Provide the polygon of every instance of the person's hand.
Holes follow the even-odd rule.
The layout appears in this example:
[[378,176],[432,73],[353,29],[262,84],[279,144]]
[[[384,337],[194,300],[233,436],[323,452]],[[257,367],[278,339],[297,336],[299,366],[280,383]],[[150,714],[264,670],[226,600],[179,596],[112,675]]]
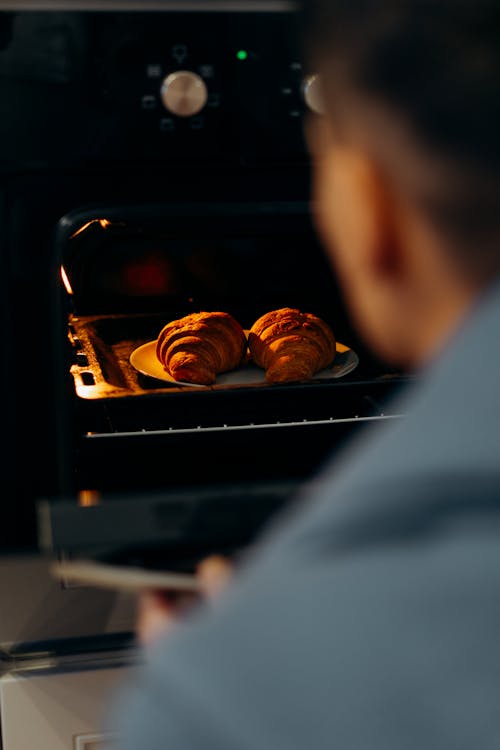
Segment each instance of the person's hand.
[[167,632],[174,626],[196,605],[204,598],[212,598],[218,595],[225,587],[232,574],[232,565],[226,558],[219,556],[210,556],[201,561],[197,568],[196,574],[200,583],[200,594],[182,593],[152,590],[141,593],[137,599],[136,636],[138,642],[144,646],[150,645]]

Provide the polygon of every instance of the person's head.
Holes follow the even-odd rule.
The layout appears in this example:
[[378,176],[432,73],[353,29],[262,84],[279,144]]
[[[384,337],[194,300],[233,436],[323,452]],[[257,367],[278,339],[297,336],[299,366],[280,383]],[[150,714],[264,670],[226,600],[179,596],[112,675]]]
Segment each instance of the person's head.
[[344,289],[346,300],[361,333],[380,356],[410,368],[430,357],[450,333],[479,290],[500,272],[500,2],[493,0],[303,0],[304,45],[310,67],[319,73],[325,114],[311,116],[307,129],[313,165],[313,204],[318,227]]

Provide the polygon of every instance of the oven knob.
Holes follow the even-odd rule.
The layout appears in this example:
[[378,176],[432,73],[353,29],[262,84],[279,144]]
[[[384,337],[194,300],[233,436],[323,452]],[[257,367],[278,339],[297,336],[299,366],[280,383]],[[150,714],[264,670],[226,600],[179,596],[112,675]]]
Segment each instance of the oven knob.
[[325,112],[322,93],[320,89],[320,82],[318,74],[312,74],[303,79],[302,86],[302,95],[306,103],[310,110],[317,114],[323,114]]
[[181,70],[169,74],[164,80],[161,87],[161,99],[165,108],[173,114],[182,117],[189,117],[197,114],[205,105],[207,101],[208,95],[206,84],[200,76],[193,72],[185,70]]

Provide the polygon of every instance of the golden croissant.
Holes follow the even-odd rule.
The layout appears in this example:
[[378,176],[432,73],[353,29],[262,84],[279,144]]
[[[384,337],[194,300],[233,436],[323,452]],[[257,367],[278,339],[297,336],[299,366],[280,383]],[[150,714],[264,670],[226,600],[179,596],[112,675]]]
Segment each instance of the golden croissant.
[[201,312],[191,314],[166,324],[161,330],[156,343],[156,356],[166,370],[175,380],[204,385],[215,384],[217,374],[233,369],[241,364],[246,354],[247,342],[243,329],[237,320],[225,312]]
[[332,363],[336,353],[336,339],[330,326],[314,314],[302,312],[294,308],[282,308],[266,313],[253,323],[248,335],[248,347],[254,363],[265,369],[267,383],[283,383],[306,380]]

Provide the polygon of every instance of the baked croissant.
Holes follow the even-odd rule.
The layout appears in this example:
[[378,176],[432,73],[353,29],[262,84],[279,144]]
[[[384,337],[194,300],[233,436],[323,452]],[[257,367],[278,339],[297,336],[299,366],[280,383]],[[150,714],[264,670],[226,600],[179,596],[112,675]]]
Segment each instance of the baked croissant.
[[302,312],[293,308],[282,308],[266,313],[253,323],[248,335],[248,347],[254,363],[265,369],[267,383],[283,383],[306,380],[332,363],[336,353],[336,340],[332,330],[328,324],[314,314]]
[[247,350],[247,342],[245,334],[239,322],[226,312],[200,312],[190,314],[182,318],[169,322],[161,330],[156,343],[156,356],[166,370],[175,380],[204,385],[209,385],[215,383],[217,374],[236,368],[242,362]]

